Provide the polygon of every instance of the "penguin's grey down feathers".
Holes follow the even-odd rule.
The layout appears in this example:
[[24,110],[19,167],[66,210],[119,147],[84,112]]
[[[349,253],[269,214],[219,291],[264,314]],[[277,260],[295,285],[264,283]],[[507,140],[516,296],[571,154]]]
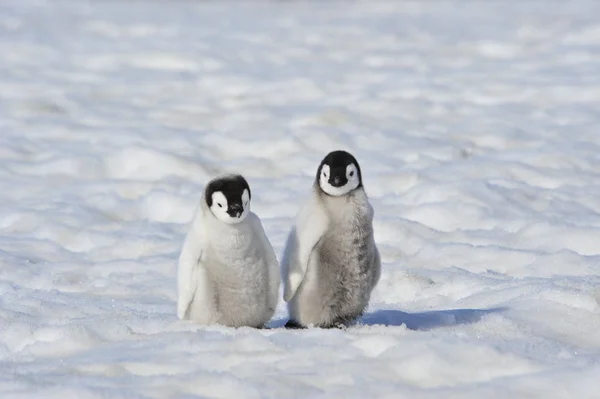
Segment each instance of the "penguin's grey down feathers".
[[[287,301],[291,320],[304,326],[330,327],[344,325],[362,315],[368,304],[371,293],[380,278],[380,257],[374,241],[373,228],[373,210],[362,187],[358,188],[343,196],[330,196],[320,190],[317,180],[313,188],[313,197],[306,208],[301,211],[296,225],[289,236],[282,262],[282,269],[286,285],[285,300]],[[316,241],[310,249],[303,247],[303,242],[309,242]],[[305,230],[313,230],[312,234],[306,234]],[[312,216],[312,221],[303,224],[303,220],[310,220]],[[309,256],[301,255],[308,250]]]

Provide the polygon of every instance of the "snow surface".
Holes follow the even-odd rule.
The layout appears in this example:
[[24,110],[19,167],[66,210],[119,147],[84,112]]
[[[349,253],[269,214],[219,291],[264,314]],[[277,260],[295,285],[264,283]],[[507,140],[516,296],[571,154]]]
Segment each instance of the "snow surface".
[[[2,398],[457,398],[598,398],[600,390],[600,2],[477,1],[224,3],[192,1],[82,1],[4,0],[0,5],[0,392]],[[204,183],[220,171],[241,171],[253,189],[253,206],[279,255],[293,218],[309,190],[318,162],[330,149],[347,148],[358,157],[376,214],[375,230],[383,261],[383,275],[361,324],[346,331],[313,329],[305,331],[204,328],[176,319],[176,258]],[[282,301],[271,326],[281,326],[287,318]]]

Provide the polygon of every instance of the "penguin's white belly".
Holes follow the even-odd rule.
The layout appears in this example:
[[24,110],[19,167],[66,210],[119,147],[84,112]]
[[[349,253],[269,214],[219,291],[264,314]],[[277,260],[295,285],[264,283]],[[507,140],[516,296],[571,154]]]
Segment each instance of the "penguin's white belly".
[[244,237],[245,239],[235,241],[234,245],[214,247],[208,251],[206,261],[207,277],[212,288],[213,298],[217,314],[216,323],[235,327],[245,325],[260,327],[269,320],[265,320],[268,300],[268,274],[267,265],[258,243],[254,242],[253,237]]

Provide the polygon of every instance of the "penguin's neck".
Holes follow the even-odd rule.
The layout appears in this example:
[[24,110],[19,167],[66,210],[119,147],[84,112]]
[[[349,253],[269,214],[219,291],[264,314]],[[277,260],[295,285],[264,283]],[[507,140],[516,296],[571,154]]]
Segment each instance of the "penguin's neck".
[[246,246],[248,238],[251,234],[251,226],[247,218],[241,222],[234,224],[228,224],[221,221],[216,218],[208,208],[206,229],[207,227],[207,236],[212,237],[213,244],[220,247],[224,247],[233,248]]
[[355,219],[363,212],[360,212],[365,202],[366,197],[362,188],[359,188],[346,195],[340,196],[332,196],[322,193],[321,198],[331,221],[336,224],[355,223]]

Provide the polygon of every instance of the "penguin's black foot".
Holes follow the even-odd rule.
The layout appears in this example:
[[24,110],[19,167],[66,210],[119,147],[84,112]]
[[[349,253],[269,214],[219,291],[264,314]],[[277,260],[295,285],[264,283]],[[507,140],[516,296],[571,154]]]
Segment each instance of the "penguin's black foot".
[[328,329],[345,329],[349,326],[345,323],[341,322],[336,322],[334,323],[328,324],[321,327],[321,328]]
[[285,325],[284,328],[289,329],[304,329],[307,328],[294,320],[290,319]]
[[334,329],[332,328],[342,329],[346,329],[356,321],[358,316],[348,316],[346,317],[342,317],[338,318],[330,323],[321,327],[321,328]]

